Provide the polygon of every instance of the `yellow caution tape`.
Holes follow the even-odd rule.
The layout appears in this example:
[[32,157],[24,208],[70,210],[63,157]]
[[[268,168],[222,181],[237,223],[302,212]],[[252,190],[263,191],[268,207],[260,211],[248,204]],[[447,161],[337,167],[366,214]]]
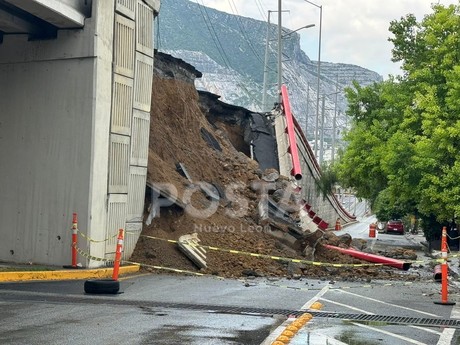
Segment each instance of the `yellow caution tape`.
[[[347,264],[326,263],[306,260],[275,256],[264,254],[260,254],[237,250],[221,248],[213,246],[202,245],[189,243],[190,246],[194,247],[198,247],[210,250],[217,251],[225,252],[233,254],[262,258],[286,262],[299,263],[318,266],[335,267],[360,267],[379,266],[383,266],[383,264],[377,263]],[[178,243],[179,241],[175,240],[165,239],[153,236],[141,235],[141,237],[157,240],[165,241],[171,243]]]
[[[126,263],[142,267],[153,268],[151,269],[161,270],[203,277],[210,277],[215,279],[224,280],[229,279],[224,277],[215,275],[174,268],[140,263],[127,260],[122,260],[122,263]],[[301,287],[269,283],[259,283],[252,280],[240,279],[236,279],[232,278],[231,280],[239,281],[245,284],[256,284],[253,286],[263,286],[280,288],[285,289],[290,289],[300,291],[319,291],[323,289],[323,287],[319,288],[313,288]],[[414,284],[413,282],[392,282],[394,283],[372,284],[368,284],[352,286],[343,286],[337,287],[331,286],[329,290],[343,290],[359,288],[372,288],[377,287],[400,286],[406,286]],[[93,256],[79,248],[75,247],[78,253],[84,257],[97,261],[101,261],[109,263],[113,263],[113,260]]]
[[[188,243],[191,247],[197,247],[215,251],[227,252],[228,253],[268,259],[286,262],[299,263],[316,266],[335,267],[335,268],[348,267],[368,267],[385,266],[384,264],[378,263],[347,264],[328,263],[299,259],[261,254],[237,250],[232,249],[228,249],[212,246]],[[445,259],[441,258],[436,259],[422,260],[407,260],[402,262],[414,264],[422,264],[431,262],[438,263],[443,263]],[[90,242],[99,243],[105,242],[116,237],[117,233],[109,238],[101,240],[96,240],[89,237],[79,230],[78,229],[79,234]],[[173,244],[176,244],[180,241],[145,235],[140,235],[140,237],[163,241]],[[125,231],[125,235],[134,235],[139,236],[138,232]],[[460,257],[460,254],[449,255],[447,259]]]
[[93,256],[92,257],[89,253],[85,252],[78,247],[74,246],[74,247],[81,256],[88,258],[92,260],[99,261],[108,262],[112,262],[115,260],[104,259],[106,258],[101,258]]
[[[222,279],[226,279],[225,278],[218,276],[191,271],[178,269],[174,268],[160,266],[144,264],[139,263],[125,260],[122,260],[122,263],[128,263],[133,265],[137,265],[143,267],[147,267],[156,269],[161,270],[165,270],[178,273],[184,273],[192,275],[201,276],[210,276],[214,278]],[[75,247],[77,251],[81,256],[97,261],[110,262],[110,263],[114,261],[113,259],[109,259],[97,257],[93,256],[77,247]]]
[[460,236],[454,237],[449,236],[449,235],[447,232],[446,235],[449,239],[453,240],[457,240],[460,239]]
[[185,270],[167,267],[145,264],[134,262],[123,260],[124,263],[130,263],[128,264],[138,265],[142,267],[152,268],[158,270],[164,270],[179,273],[183,273],[191,275],[200,276],[210,276],[214,278],[221,279],[226,279],[223,277],[218,276],[202,273]]
[[114,238],[118,235],[116,234],[108,238],[101,240],[97,240],[93,239],[84,233],[79,230],[77,230],[80,235],[84,238],[90,242],[97,243],[102,243]]

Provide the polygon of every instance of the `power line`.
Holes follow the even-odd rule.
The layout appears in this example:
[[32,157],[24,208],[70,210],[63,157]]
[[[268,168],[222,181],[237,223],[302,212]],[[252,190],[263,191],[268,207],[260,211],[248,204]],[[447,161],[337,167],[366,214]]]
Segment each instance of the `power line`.
[[260,14],[261,14],[261,18],[265,21],[267,21],[267,17],[266,12],[264,9],[262,4],[260,0],[256,0],[256,5],[258,9]]
[[[210,20],[209,15],[205,6],[204,5],[200,5],[197,0],[197,3],[205,24],[207,27],[213,41],[224,63],[228,68],[229,66],[229,61],[224,49],[218,37]],[[203,2],[202,0],[200,1]]]
[[[252,51],[254,55],[263,65],[263,60],[257,52],[248,36],[243,24],[241,18],[235,5],[234,0],[228,0],[229,3],[233,13],[237,16],[236,18],[240,31],[245,39],[247,44]],[[232,5],[232,3],[234,8],[233,10]]]
[[[196,0],[196,2],[200,10],[202,16],[210,34],[225,65],[229,69],[235,70],[231,67],[230,61],[216,32],[212,23],[206,6],[204,6],[203,0],[201,0],[201,4]],[[252,96],[248,89],[241,83],[236,84],[244,91],[245,91],[249,98],[256,102],[257,104],[261,105],[260,101]]]

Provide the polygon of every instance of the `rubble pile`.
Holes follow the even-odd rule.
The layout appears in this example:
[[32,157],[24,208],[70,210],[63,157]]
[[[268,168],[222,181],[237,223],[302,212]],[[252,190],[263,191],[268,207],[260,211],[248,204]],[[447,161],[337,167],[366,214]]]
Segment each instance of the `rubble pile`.
[[[220,116],[201,103],[199,95],[193,84],[193,74],[199,75],[181,62],[175,70],[170,65],[165,72],[166,61],[160,59],[161,69],[157,66],[153,82],[149,156],[146,199],[145,222],[142,234],[163,239],[177,240],[184,235],[196,233],[202,245],[272,256],[337,263],[361,263],[356,259],[321,248],[323,243],[346,246],[353,242],[349,236],[336,237],[332,232],[317,231],[304,233],[299,226],[299,208],[301,204],[292,190],[291,182],[274,169],[262,169],[256,161],[250,158],[250,143],[245,141],[245,126],[250,120],[243,114],[240,121],[231,116]],[[374,277],[390,270],[380,268],[345,269],[290,263],[284,261],[207,249],[205,254],[207,267],[200,270],[179,249],[177,244],[140,236],[131,260],[145,264],[228,277],[255,276],[304,276],[331,279],[332,275],[347,277]],[[185,73],[188,77],[170,77]],[[166,271],[149,269],[159,273]],[[390,277],[394,273],[383,274]]]

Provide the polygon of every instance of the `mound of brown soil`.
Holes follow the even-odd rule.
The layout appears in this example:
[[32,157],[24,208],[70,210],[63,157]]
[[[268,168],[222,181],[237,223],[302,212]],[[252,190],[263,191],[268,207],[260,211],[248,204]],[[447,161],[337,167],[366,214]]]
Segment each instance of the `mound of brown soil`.
[[[197,233],[202,244],[216,247],[269,255],[311,260],[303,256],[302,251],[307,244],[312,245],[309,236],[288,245],[272,235],[275,229],[266,223],[260,224],[258,208],[259,196],[250,186],[254,182],[259,182],[261,175],[257,163],[235,148],[230,140],[240,129],[237,125],[216,121],[211,124],[200,109],[198,94],[193,84],[182,80],[164,79],[156,75],[153,80],[148,176],[148,185],[169,184],[178,200],[182,201],[182,205],[193,205],[193,211],[176,206],[162,207],[149,226],[144,225],[143,235],[175,240],[186,234]],[[337,280],[337,275],[349,277],[352,269],[352,276],[373,277],[381,275],[381,268],[342,269],[300,264],[290,264],[280,261],[208,250],[206,273],[229,277],[239,277],[243,275],[286,276],[297,274]],[[194,264],[181,253],[175,243],[141,237],[131,259],[139,263],[198,272]],[[221,197],[216,209],[205,216],[201,214],[217,202],[195,187],[201,182],[211,183],[223,190],[232,185],[232,198]],[[360,261],[339,253],[330,252],[318,246],[314,254],[314,260],[337,263],[359,263]],[[203,133],[212,136],[218,144],[218,149],[203,138]],[[176,169],[179,162],[185,167],[190,179]]]
[[[258,164],[234,148],[226,135],[227,124],[222,124],[215,128],[208,122],[199,107],[197,92],[193,85],[180,80],[167,80],[155,77],[153,82],[155,86],[152,96],[152,103],[148,179],[151,184],[166,183],[173,185],[180,201],[190,188],[191,182],[177,171],[176,164],[181,162],[194,182],[206,182],[225,187],[235,183],[241,187],[235,190],[243,205],[236,205],[221,199],[217,210],[207,218],[199,218],[177,207],[160,208],[160,213],[149,226],[144,226],[143,235],[177,240],[182,235],[196,232],[201,240],[201,244],[277,256],[301,256],[295,251],[279,243],[257,223],[258,215],[257,210],[258,196],[250,187],[251,181],[259,181]],[[282,275],[286,273],[285,264],[275,261],[214,251],[207,251],[207,272],[227,276],[240,276],[244,270],[253,269],[261,274]],[[141,237],[136,247],[132,259],[142,263],[195,271],[195,267],[178,249],[176,245],[166,242]],[[194,209],[206,209],[210,202],[203,193],[195,192],[192,199]],[[217,139],[222,151],[218,151],[210,146],[202,139],[201,132],[203,127]],[[246,214],[240,209],[247,203]],[[228,214],[241,213],[238,217],[232,217]]]

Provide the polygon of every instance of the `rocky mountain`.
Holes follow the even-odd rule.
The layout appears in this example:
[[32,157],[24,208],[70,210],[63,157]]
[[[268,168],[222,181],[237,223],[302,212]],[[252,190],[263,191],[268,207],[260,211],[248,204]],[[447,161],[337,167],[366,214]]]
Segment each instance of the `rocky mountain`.
[[[162,0],[160,13],[156,23],[156,47],[161,51],[182,59],[191,64],[203,73],[203,77],[196,81],[196,87],[220,95],[222,101],[256,111],[269,111],[277,100],[277,26],[266,22],[218,11],[187,0]],[[343,63],[321,62],[319,100],[317,87],[318,81],[317,62],[310,59],[300,48],[300,35],[283,28],[285,35],[283,42],[283,82],[287,85],[294,114],[307,132],[308,139],[313,140],[317,121],[319,129],[324,128],[324,142],[331,141],[334,117],[338,134],[347,124],[345,113],[346,101],[343,90],[355,80],[364,85],[383,80],[381,76],[374,72],[358,66]],[[264,104],[264,79],[267,91]],[[324,98],[324,118],[323,113],[323,96]]]

